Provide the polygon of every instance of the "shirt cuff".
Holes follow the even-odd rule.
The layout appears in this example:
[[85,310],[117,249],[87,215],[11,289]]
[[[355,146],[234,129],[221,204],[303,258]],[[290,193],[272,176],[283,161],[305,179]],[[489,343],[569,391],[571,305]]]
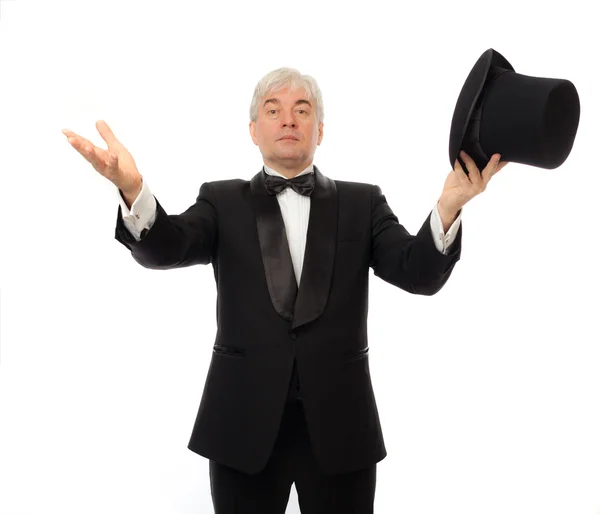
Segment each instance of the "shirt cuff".
[[456,219],[445,234],[443,230],[443,226],[436,203],[430,217],[430,225],[435,246],[441,253],[446,254],[448,249],[455,239],[457,235],[461,220],[462,214],[462,209],[460,210]]
[[156,217],[156,211],[157,209],[156,200],[142,176],[142,187],[140,192],[129,209],[119,189],[117,187],[117,193],[122,211],[122,217],[126,228],[130,231],[138,242],[141,238],[141,232],[145,229],[149,230],[154,222]]

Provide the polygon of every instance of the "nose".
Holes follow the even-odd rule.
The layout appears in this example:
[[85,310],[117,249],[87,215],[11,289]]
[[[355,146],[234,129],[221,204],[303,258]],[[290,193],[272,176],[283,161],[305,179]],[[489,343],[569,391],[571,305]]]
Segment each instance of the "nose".
[[283,122],[283,126],[286,127],[296,127],[295,119],[293,115],[294,114],[289,113],[284,115]]

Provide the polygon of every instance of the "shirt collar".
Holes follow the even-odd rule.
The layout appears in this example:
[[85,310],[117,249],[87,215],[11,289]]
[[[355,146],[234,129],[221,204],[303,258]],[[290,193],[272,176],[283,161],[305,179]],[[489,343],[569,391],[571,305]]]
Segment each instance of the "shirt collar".
[[[288,178],[283,175],[275,170],[271,168],[266,165],[264,165],[265,172],[270,175],[281,176],[279,177]],[[297,175],[298,176],[310,173],[314,173],[313,164],[310,164],[310,165]]]

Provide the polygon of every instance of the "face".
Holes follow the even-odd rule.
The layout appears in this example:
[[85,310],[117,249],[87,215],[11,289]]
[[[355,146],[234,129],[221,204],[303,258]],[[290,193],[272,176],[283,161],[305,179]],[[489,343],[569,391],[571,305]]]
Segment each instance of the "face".
[[253,142],[258,145],[266,165],[275,169],[283,174],[297,174],[312,163],[316,148],[321,142],[323,134],[323,123],[318,123],[316,111],[316,101],[312,98],[307,98],[305,91],[300,88],[293,91],[287,88],[274,93],[268,93],[262,98],[258,108],[257,122],[250,122],[250,132]]

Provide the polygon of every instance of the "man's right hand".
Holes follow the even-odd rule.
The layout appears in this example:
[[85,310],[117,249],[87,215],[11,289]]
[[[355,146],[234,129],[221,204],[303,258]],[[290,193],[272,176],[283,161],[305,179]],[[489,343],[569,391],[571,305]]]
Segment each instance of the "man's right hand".
[[112,131],[104,121],[97,121],[96,128],[108,146],[107,151],[94,145],[88,140],[67,129],[62,130],[70,144],[103,176],[117,186],[126,197],[135,199],[141,190],[142,186],[142,178],[130,153],[116,138]]

